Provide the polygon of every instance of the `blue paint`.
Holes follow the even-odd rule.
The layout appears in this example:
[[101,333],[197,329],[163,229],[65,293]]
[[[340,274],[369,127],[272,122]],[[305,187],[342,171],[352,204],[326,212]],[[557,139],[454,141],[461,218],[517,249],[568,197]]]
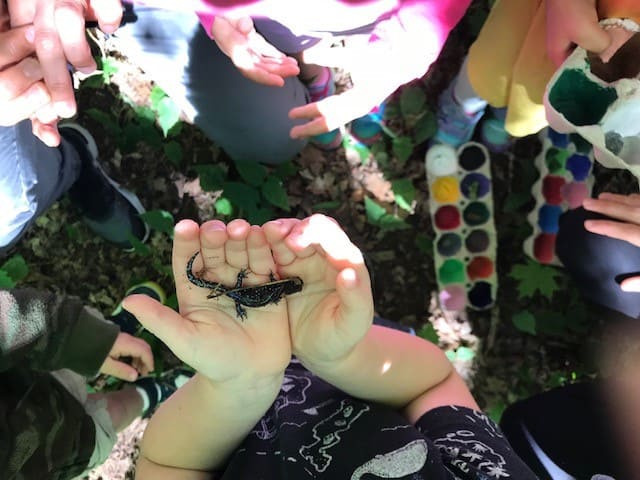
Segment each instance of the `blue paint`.
[[550,234],[557,234],[559,227],[559,218],[563,211],[561,206],[549,205],[545,205],[539,209],[538,224],[542,232]]
[[560,133],[556,131],[549,127],[547,135],[553,145],[558,148],[567,148],[569,144],[570,138],[569,140],[569,135]]
[[470,173],[463,178],[460,188],[464,196],[472,200],[475,200],[484,197],[490,191],[491,183],[489,179],[484,175],[480,173]]
[[588,178],[590,170],[592,165],[590,159],[586,156],[581,154],[575,153],[568,158],[566,165],[566,169],[570,171],[575,181],[584,181]]
[[444,233],[437,242],[437,250],[440,255],[445,256],[453,256],[461,249],[462,245],[462,240],[460,236],[454,233]]

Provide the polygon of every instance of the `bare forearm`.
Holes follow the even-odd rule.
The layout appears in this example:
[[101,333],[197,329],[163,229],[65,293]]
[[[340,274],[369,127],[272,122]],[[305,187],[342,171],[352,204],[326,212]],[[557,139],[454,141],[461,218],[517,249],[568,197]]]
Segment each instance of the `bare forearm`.
[[239,445],[272,404],[280,389],[282,376],[264,381],[259,384],[255,382],[232,385],[222,385],[214,384],[201,375],[197,375],[168,399],[153,416],[145,432],[140,455],[156,465],[204,471],[211,471],[221,467],[227,458]]
[[453,367],[442,351],[436,346],[420,338],[398,331],[374,325],[360,343],[343,360],[321,364],[314,364],[300,357],[304,365],[316,375],[352,396],[385,404],[397,408],[404,407],[428,390],[448,377]]

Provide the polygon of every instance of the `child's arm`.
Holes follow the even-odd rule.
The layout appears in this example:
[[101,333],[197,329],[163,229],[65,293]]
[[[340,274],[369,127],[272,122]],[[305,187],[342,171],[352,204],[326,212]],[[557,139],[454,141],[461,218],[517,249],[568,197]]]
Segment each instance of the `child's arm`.
[[246,308],[246,319],[239,318],[234,301],[225,295],[215,298],[207,298],[211,291],[191,283],[187,277],[187,264],[195,252],[199,252],[193,266],[193,273],[205,272],[199,278],[229,286],[235,285],[240,271],[248,268],[249,273],[243,285],[249,286],[268,282],[275,267],[270,251],[261,229],[239,219],[226,225],[219,221],[211,221],[200,226],[190,221],[182,221],[175,228],[173,255],[173,267],[180,313],[163,306],[146,296],[130,296],[122,304],[137,317],[143,325],[167,344],[178,357],[198,371],[196,376],[167,400],[153,416],[145,432],[140,453],[149,468],[137,478],[157,478],[153,472],[164,467],[189,470],[209,472],[221,468],[231,452],[238,447],[275,399],[291,355],[286,301],[257,308]]
[[302,221],[291,219],[269,222],[264,229],[279,267],[279,273],[284,276],[298,275],[306,282],[303,291],[287,298],[293,352],[313,373],[353,396],[387,404],[396,408],[406,408],[414,421],[423,407],[432,408],[441,404],[458,404],[478,408],[466,388],[454,372],[451,364],[442,351],[434,345],[417,337],[383,327],[371,326],[373,307],[369,277],[360,252],[333,220],[321,215],[315,215]]

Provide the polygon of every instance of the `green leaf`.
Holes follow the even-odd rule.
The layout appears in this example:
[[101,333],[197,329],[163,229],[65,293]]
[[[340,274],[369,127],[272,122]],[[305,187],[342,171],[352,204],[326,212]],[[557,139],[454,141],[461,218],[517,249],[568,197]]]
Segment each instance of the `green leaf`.
[[383,231],[390,231],[403,230],[411,228],[404,220],[396,216],[390,214],[386,214],[379,220],[378,225]]
[[226,177],[224,170],[218,165],[208,164],[204,165],[196,165],[194,168],[200,179],[200,185],[203,190],[211,192],[217,191],[223,188]]
[[165,137],[167,137],[169,131],[180,119],[181,110],[175,102],[167,96],[160,101],[157,110],[158,118],[158,122],[162,130]]
[[461,346],[456,351],[456,358],[461,361],[472,361],[475,356],[475,352],[471,349],[467,347]]
[[133,252],[141,256],[146,257],[150,256],[151,252],[151,248],[143,243],[138,239],[131,234],[129,234],[128,239],[131,244],[133,248]]
[[512,269],[509,275],[513,278],[518,281],[518,290],[520,299],[530,298],[538,292],[543,296],[550,300],[554,292],[558,290],[559,286],[556,279],[562,275],[554,267],[543,265],[529,259],[526,264],[516,264]]
[[424,111],[426,104],[426,93],[417,85],[410,85],[404,88],[403,87],[400,97],[400,107],[403,117],[416,116],[420,115]]
[[255,187],[260,187],[264,182],[268,174],[268,172],[266,168],[258,163],[250,162],[235,162],[235,166],[242,179],[247,183]]
[[286,211],[290,211],[290,206],[288,196],[282,182],[279,178],[273,176],[269,176],[262,186],[262,194],[271,204]]
[[515,327],[519,330],[528,334],[533,335],[537,335],[536,328],[536,319],[533,314],[528,311],[522,311],[513,316],[512,320]]
[[424,255],[430,258],[434,257],[433,256],[433,239],[425,234],[423,233],[417,233],[415,240],[415,244],[419,251]]
[[498,425],[504,412],[506,408],[505,402],[499,402],[490,406],[486,411],[488,416]]
[[364,201],[365,205],[365,209],[368,222],[378,226],[378,223],[383,216],[387,214],[386,210],[380,205],[376,202],[368,197],[365,197]]
[[29,269],[24,259],[21,255],[17,254],[10,258],[0,267],[0,271],[5,272],[10,279],[17,284],[19,282],[25,278],[29,274]]
[[249,223],[256,225],[261,225],[274,218],[275,216],[273,209],[269,205],[252,210],[248,211],[246,216]]
[[136,106],[134,110],[136,116],[138,121],[142,123],[146,120],[149,124],[155,122],[156,116],[156,111],[153,109],[145,105],[140,106]]
[[157,112],[159,105],[163,98],[167,97],[167,96],[163,89],[156,85],[152,89],[149,96],[151,104],[151,108]]
[[177,141],[171,141],[164,144],[163,148],[165,155],[171,163],[173,165],[177,168],[180,168],[183,160],[183,152],[182,147]]
[[298,171],[297,167],[290,161],[277,165],[273,173],[276,176],[284,180],[290,177],[295,175]]
[[413,140],[409,137],[405,136],[400,136],[393,139],[392,149],[395,157],[403,164],[407,161],[413,152],[414,146]]
[[11,289],[15,287],[16,283],[11,278],[5,271],[0,269],[0,289]]
[[117,62],[114,58],[110,57],[100,57],[100,70],[102,70],[103,79],[105,83],[109,82],[112,75],[118,72],[119,68]]
[[416,197],[416,191],[412,182],[408,179],[399,179],[391,182],[392,184],[392,190],[395,196],[395,200],[399,207],[413,214],[413,207],[412,205]]
[[413,138],[416,145],[418,145],[432,138],[435,134],[437,130],[437,120],[435,114],[428,108],[421,117],[417,121],[414,127]]
[[440,340],[438,334],[435,329],[431,323],[428,323],[422,327],[417,333],[418,336],[438,346]]
[[260,199],[259,191],[252,187],[243,183],[235,182],[225,182],[223,186],[223,192],[225,197],[230,200],[235,207],[245,210],[249,212],[257,210]]
[[156,230],[167,234],[172,237],[175,223],[173,216],[169,212],[162,210],[153,210],[142,213],[140,216],[150,227]]
[[99,109],[95,108],[90,108],[85,111],[89,116],[97,122],[111,135],[116,136],[120,136],[120,129],[119,125],[115,122],[114,117]]
[[233,207],[230,201],[227,198],[221,197],[215,202],[214,206],[218,214],[224,216],[231,216],[233,212]]

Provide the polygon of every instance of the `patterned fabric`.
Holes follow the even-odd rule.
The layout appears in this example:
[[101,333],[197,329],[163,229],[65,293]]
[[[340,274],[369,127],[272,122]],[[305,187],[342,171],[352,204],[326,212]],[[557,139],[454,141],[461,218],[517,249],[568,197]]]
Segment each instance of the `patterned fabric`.
[[3,480],[40,479],[55,480],[73,478],[84,471],[93,453],[95,442],[95,424],[82,405],[48,372],[67,367],[83,375],[92,375],[96,373],[113,345],[119,330],[115,325],[104,321],[99,313],[84,307],[79,300],[29,289],[0,292],[0,476]]
[[431,480],[444,479],[475,480],[508,479],[527,480],[536,478],[513,452],[497,426],[482,413],[461,407],[441,407],[426,413],[415,426],[411,425],[397,412],[381,405],[368,403],[350,397],[314,376],[298,363],[294,361],[288,369],[280,394],[271,408],[232,456],[222,476],[223,480],[254,479],[336,479],[367,480],[381,478],[414,480],[427,479]]

